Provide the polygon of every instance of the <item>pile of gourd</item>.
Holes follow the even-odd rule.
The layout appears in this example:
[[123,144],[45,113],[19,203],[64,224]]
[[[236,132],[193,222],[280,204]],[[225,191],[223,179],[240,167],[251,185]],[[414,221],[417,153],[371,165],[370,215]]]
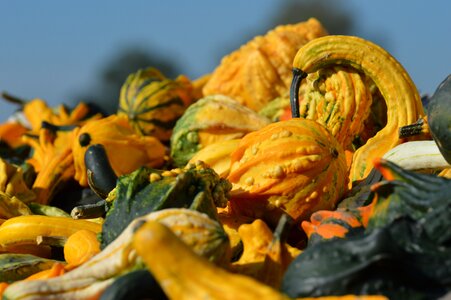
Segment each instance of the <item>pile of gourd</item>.
[[213,72],[193,81],[182,75],[172,81],[154,68],[139,70],[127,78],[120,91],[118,113],[108,116],[94,113],[88,104],[81,103],[71,111],[63,106],[51,108],[41,99],[25,101],[4,93],[3,97],[20,105],[19,111],[0,127],[0,291],[5,299],[309,299],[316,297],[324,299],[436,299],[451,290],[451,130],[451,78],[447,78],[432,96],[422,99],[428,104],[426,112],[416,87],[403,67],[381,47],[358,37],[329,35],[316,19],[297,24],[280,26],[264,35],[257,37],[225,57]]

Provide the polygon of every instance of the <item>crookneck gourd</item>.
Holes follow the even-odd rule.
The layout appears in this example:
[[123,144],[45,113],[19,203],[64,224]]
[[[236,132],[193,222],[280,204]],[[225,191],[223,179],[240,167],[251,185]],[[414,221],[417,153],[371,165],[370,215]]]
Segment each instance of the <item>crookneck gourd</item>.
[[288,96],[291,79],[291,64],[297,50],[309,41],[328,33],[316,19],[311,18],[305,22],[291,25],[279,26],[270,31],[266,35],[257,37],[222,59],[221,63],[213,72],[210,79],[203,88],[204,95],[223,94],[231,97],[253,110],[258,111],[270,101],[280,96]]
[[198,151],[211,144],[220,141],[240,138],[249,132],[257,130],[270,123],[270,120],[265,117],[260,115],[231,98],[223,95],[213,95],[202,98],[188,108],[183,115],[177,122],[171,138],[171,155],[176,166],[183,167]]
[[112,115],[109,117],[91,121],[79,128],[74,129],[75,137],[72,144],[72,149],[74,157],[75,174],[74,178],[83,186],[88,186],[87,175],[87,171],[85,163],[85,153],[90,145],[101,144],[105,149],[110,164],[112,168],[117,176],[127,174],[142,166],[159,167],[164,163],[164,157],[166,152],[166,148],[157,138],[150,136],[141,136],[130,125],[126,117],[122,116]]
[[347,179],[347,169],[343,150],[336,140],[325,127],[315,121],[304,119],[292,119],[271,124],[242,138],[238,147],[232,154],[232,163],[230,172],[227,178],[233,185],[231,196],[232,209],[247,216],[262,218],[272,224],[276,224],[282,210],[298,221],[308,218],[310,214],[319,209],[332,209],[344,193]]
[[[291,100],[294,118],[300,116],[298,100],[298,92],[301,80],[309,74],[325,69],[341,66],[350,67],[363,74],[373,81],[385,101],[387,108],[387,124],[379,131],[354,153],[350,173],[351,182],[364,178],[370,172],[372,159],[379,157],[402,141],[398,137],[399,127],[413,123],[424,114],[420,97],[414,84],[405,70],[389,53],[382,48],[364,39],[350,36],[325,36],[311,41],[301,48],[296,55],[293,64],[293,79],[291,89]],[[367,114],[357,109],[352,118],[357,124],[362,122]],[[341,127],[345,130],[352,130],[349,128]],[[368,106],[363,103],[358,105]],[[350,104],[345,104],[345,109]],[[359,93],[359,88],[355,91]]]
[[289,299],[274,289],[244,275],[234,274],[216,266],[190,249],[187,245],[166,227],[162,224],[155,222],[147,222],[133,235],[133,245],[137,253],[143,260],[168,297],[172,299],[261,299]]
[[181,75],[174,80],[165,77],[161,72],[154,68],[146,68],[138,71],[128,76],[120,91],[120,95],[118,115],[125,115],[135,130],[142,135],[151,135],[163,141],[169,140],[174,126],[177,120],[192,102],[192,86],[190,80],[185,76]]

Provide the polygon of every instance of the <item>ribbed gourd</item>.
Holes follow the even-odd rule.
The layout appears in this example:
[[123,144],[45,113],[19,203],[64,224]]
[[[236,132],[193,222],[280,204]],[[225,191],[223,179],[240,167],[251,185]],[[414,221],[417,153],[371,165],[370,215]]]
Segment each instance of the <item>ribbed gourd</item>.
[[224,57],[218,67],[212,72],[211,77],[203,88],[204,95],[224,94],[235,99],[244,105],[256,111],[260,110],[270,101],[281,96],[288,96],[291,79],[291,64],[295,55],[299,48],[311,40],[326,35],[326,31],[318,20],[311,18],[305,22],[277,27],[262,36],[256,37],[235,51]]
[[[345,76],[357,77],[352,73],[360,72],[373,81],[385,101],[387,109],[387,121],[385,126],[372,137],[362,146],[356,150],[353,156],[350,171],[350,179],[351,183],[362,179],[367,176],[371,169],[371,162],[374,158],[383,156],[385,152],[402,142],[398,136],[399,127],[413,123],[424,114],[420,97],[413,82],[400,63],[385,50],[379,46],[361,38],[350,36],[325,36],[311,41],[298,50],[293,62],[293,79],[291,89],[291,100],[293,117],[299,117],[299,89],[302,79],[309,74],[325,69],[332,69],[332,73],[342,70],[342,66],[349,67],[355,70]],[[360,106],[368,108],[367,97],[363,96],[368,93],[367,89],[363,89],[362,83],[358,83],[354,91],[355,95],[355,100],[347,103],[342,101],[345,109],[352,109],[349,105],[356,103]],[[364,117],[368,115],[367,111],[359,109],[345,117],[344,123],[351,120],[357,125],[365,121]],[[359,126],[350,127],[342,126],[338,135],[357,135]],[[341,100],[332,94],[329,98],[334,102]],[[354,88],[347,88],[345,92],[352,93]],[[321,106],[316,106],[316,110],[322,110]],[[317,88],[321,93],[321,87]],[[341,68],[334,70],[337,66]],[[360,84],[361,88],[357,88]]]
[[232,154],[231,170],[227,178],[232,183],[231,202],[233,210],[252,217],[262,218],[273,224],[277,222],[281,212],[285,212],[297,221],[308,218],[310,214],[319,209],[332,209],[345,191],[347,179],[347,168],[343,149],[327,129],[315,121],[304,119],[292,119],[271,124],[242,138],[238,147]]
[[180,167],[185,166],[192,157],[200,150],[207,146],[216,142],[240,138],[248,133],[259,129],[270,123],[270,120],[265,117],[260,115],[237,101],[229,97],[221,95],[211,95],[203,98],[191,105],[177,122],[171,138],[171,157],[173,158],[175,165]]
[[177,120],[192,102],[192,85],[189,79],[185,76],[181,75],[174,80],[165,77],[161,72],[154,68],[140,69],[136,73],[130,74],[121,88],[118,113],[119,116],[123,115],[127,117],[130,123],[137,132],[142,135],[149,135],[154,136],[163,141],[169,140],[174,126]]

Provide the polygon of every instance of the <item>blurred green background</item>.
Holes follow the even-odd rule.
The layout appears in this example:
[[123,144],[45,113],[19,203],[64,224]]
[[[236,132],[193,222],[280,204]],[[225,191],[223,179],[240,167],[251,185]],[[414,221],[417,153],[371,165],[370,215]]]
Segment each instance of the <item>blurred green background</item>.
[[[183,74],[193,79],[210,72],[219,64],[221,58],[256,36],[263,34],[277,25],[300,22],[312,17],[319,19],[331,34],[342,34],[355,35],[368,39],[384,47],[402,63],[416,84],[421,94],[432,94],[439,83],[451,72],[451,17],[451,0],[418,1],[312,0],[244,0],[214,1],[210,0],[122,1],[30,1],[0,1],[0,90],[25,99],[43,98],[51,105],[64,103],[71,107],[80,101],[93,102],[100,106],[108,113],[116,112],[120,87],[128,74],[144,67],[153,66],[159,68],[168,78]],[[0,121],[4,121],[18,108],[13,105],[0,100]]]

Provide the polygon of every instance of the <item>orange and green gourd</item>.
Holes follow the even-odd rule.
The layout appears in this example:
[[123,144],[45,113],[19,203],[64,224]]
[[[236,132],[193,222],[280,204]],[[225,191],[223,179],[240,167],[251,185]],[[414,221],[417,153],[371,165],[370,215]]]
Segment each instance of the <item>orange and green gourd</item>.
[[307,218],[315,211],[322,209],[333,209],[346,190],[347,176],[347,169],[344,152],[340,145],[325,127],[315,121],[304,119],[292,119],[271,124],[242,138],[240,144],[231,156],[231,169],[227,178],[233,185],[231,193],[231,201],[232,209],[245,215],[257,218],[262,218],[271,224],[276,224],[282,212],[286,213],[298,222]]
[[122,87],[120,93],[118,116],[126,116],[134,129],[141,135],[151,135],[163,141],[169,141],[174,126],[179,117],[183,114],[185,110],[193,101],[193,87],[189,79],[185,76],[181,75],[174,80],[165,77],[161,72],[154,68],[148,68],[140,70],[133,74],[129,75]]

